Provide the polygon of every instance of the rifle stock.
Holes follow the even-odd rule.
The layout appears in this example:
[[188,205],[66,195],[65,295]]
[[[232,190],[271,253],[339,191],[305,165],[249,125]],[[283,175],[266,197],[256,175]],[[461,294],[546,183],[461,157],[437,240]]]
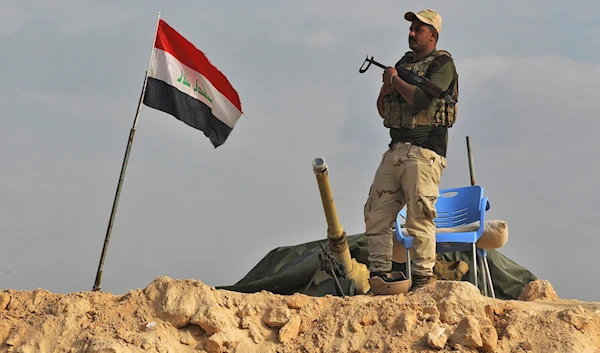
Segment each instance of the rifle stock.
[[[420,88],[427,93],[436,98],[444,99],[450,106],[454,106],[456,102],[447,91],[442,90],[441,88],[433,83],[427,77],[421,77],[414,73],[402,67],[397,67],[398,76],[404,81]],[[386,66],[374,60],[372,55],[371,58],[367,57],[359,69],[359,73],[363,73],[367,71],[371,64],[373,64],[383,69],[387,68]],[[368,66],[364,67],[366,62]]]

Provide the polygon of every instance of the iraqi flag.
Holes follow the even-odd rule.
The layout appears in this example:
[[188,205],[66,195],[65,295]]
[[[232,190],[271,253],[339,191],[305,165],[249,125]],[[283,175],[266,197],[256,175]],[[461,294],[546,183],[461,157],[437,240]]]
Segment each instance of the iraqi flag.
[[147,78],[147,84],[143,104],[169,114],[186,124],[203,132],[208,137],[215,148],[224,143],[242,113],[241,103],[237,93],[228,80],[216,67],[212,65],[205,55],[164,21],[160,19],[151,58]]

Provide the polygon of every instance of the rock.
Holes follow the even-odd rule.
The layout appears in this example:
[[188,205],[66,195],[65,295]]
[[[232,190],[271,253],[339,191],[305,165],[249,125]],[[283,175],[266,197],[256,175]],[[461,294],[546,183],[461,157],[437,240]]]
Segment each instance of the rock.
[[9,294],[4,292],[1,292],[0,295],[0,311],[6,310],[10,302],[11,298]]
[[[34,313],[36,313],[38,306],[45,302],[46,298],[47,298],[49,293],[48,291],[38,288],[32,292],[31,291],[32,296],[27,300],[23,303],[22,303],[20,308],[28,311]],[[71,297],[71,295],[68,296]]]
[[[160,288],[155,290],[158,291],[157,299],[157,305],[159,312],[158,316],[163,320],[167,321],[177,328],[183,327],[190,323],[190,319],[196,312],[198,305],[198,301],[194,290],[189,290],[183,291],[173,285],[165,284],[166,288]],[[147,291],[152,294],[153,286],[156,281],[155,281],[148,287]],[[151,301],[153,296],[148,296]]]
[[300,333],[301,333],[305,332],[311,329],[315,321],[319,318],[320,314],[320,312],[311,306],[305,306],[300,312],[300,314],[302,318],[302,322],[300,328]]
[[238,311],[237,316],[241,318],[243,318],[249,316],[254,316],[258,314],[259,309],[256,304],[248,303],[242,308]]
[[486,315],[490,320],[494,320],[497,317],[502,317],[504,316],[515,309],[514,306],[509,303],[496,303],[494,304],[489,304],[485,305],[485,309],[484,310],[486,314]]
[[188,332],[183,332],[182,334],[181,332],[180,343],[184,345],[191,346],[194,340],[193,339],[192,335]]
[[249,332],[251,339],[252,337],[253,342],[257,343],[257,344],[265,340],[265,334],[263,334],[263,332],[258,326],[254,325],[249,328]]
[[32,343],[26,343],[22,345],[21,345],[17,348],[17,352],[20,353],[37,353],[39,352],[39,348],[37,348],[35,347],[37,346]]
[[339,328],[338,332],[338,336],[342,338],[344,338],[348,336],[347,333],[349,331],[347,323],[342,323]]
[[204,348],[207,353],[222,353],[233,352],[234,350],[241,340],[241,338],[228,334],[224,332],[218,332],[209,337],[206,343]]
[[465,317],[470,315],[479,317],[485,315],[485,309],[484,298],[476,287],[469,282],[463,281],[435,281],[435,282],[423,288],[421,292],[428,293],[437,303],[437,308],[439,311],[440,321],[449,324],[457,324]]
[[583,329],[590,321],[591,319],[586,313],[585,309],[580,305],[576,306],[578,307],[566,309],[562,311],[558,314],[559,319],[572,325],[579,330]]
[[525,351],[532,351],[533,349],[533,345],[532,347],[531,343],[527,342],[523,342],[520,346],[520,348],[524,350]]
[[256,321],[258,319],[251,317],[247,316],[241,319],[240,324],[241,328],[249,331],[250,336],[255,343],[261,343],[265,338],[266,334],[263,329]]
[[251,317],[245,316],[247,317],[243,317],[240,322],[240,328],[245,329],[250,329],[250,328],[252,325],[253,324],[252,319]]
[[433,304],[435,305],[433,305],[426,306],[422,308],[422,312],[425,314],[433,316],[438,316],[439,318],[440,313],[436,305],[435,306],[436,303]]
[[154,342],[151,339],[147,338],[143,340],[141,344],[141,348],[144,350],[148,350],[152,348],[154,346]]
[[444,348],[448,339],[447,333],[445,328],[438,326],[432,331],[428,333],[426,337],[428,346],[435,349],[440,350]]
[[287,306],[291,309],[302,309],[306,304],[309,300],[308,296],[300,294],[294,294],[294,295],[287,298],[286,298],[285,302]]
[[291,313],[287,306],[285,307],[277,307],[270,310],[268,314],[264,318],[264,323],[268,326],[272,328],[281,328],[289,321],[291,317]]
[[221,294],[220,297],[223,304],[225,308],[230,309],[236,308],[239,304],[236,298],[233,297],[226,294]]
[[224,310],[219,307],[213,307],[208,307],[203,310],[199,311],[190,319],[190,323],[195,324],[201,327],[208,335],[212,335],[218,332],[220,332],[226,327],[230,325],[229,315],[223,312]]
[[[456,344],[451,352],[462,353],[479,353],[478,349],[470,348],[460,344]],[[518,353],[516,352],[510,352],[513,353]]]
[[9,346],[14,346],[18,343],[19,339],[18,336],[13,334],[14,335],[9,335],[9,336],[5,341],[4,343]]
[[369,326],[374,325],[377,321],[377,319],[373,313],[367,313],[369,314],[365,314],[361,317],[360,324],[364,326]]
[[[12,326],[10,323],[2,321],[0,321],[0,345],[1,347],[1,343],[6,342],[10,334],[11,326]],[[9,345],[9,343],[6,344]]]
[[67,296],[60,300],[53,306],[52,311],[54,315],[77,316],[75,317],[81,316],[92,310],[92,306],[88,300],[84,298],[80,298],[72,297]]
[[545,280],[537,280],[530,282],[525,286],[524,286],[517,300],[523,301],[544,300],[548,301],[557,300],[560,299],[552,286],[549,281]]
[[483,346],[483,341],[481,335],[479,322],[472,316],[467,316],[462,319],[459,323],[453,334],[450,338],[450,345],[454,347],[458,344],[462,345],[466,347],[474,349]]
[[135,334],[125,329],[121,328],[120,327],[117,331],[117,337],[127,343],[132,344],[135,342]]
[[356,333],[361,331],[362,329],[362,325],[357,321],[355,320],[350,324],[349,329],[352,333]]
[[301,322],[301,317],[295,314],[279,331],[279,340],[282,344],[290,341],[294,339],[298,336]]
[[[168,322],[177,328],[181,328],[189,324],[200,308],[201,315],[206,312],[206,308],[222,309],[223,304],[221,300],[210,287],[198,281],[179,281],[163,276],[154,280],[144,291],[145,296],[157,310],[159,318]],[[188,284],[194,284],[193,288]]]
[[511,339],[515,339],[519,338],[521,334],[519,329],[514,325],[510,325],[505,328],[503,336],[510,340]]
[[405,311],[400,314],[394,325],[394,329],[398,330],[400,332],[406,332],[410,330],[414,327],[415,327],[417,320],[417,316],[416,312],[412,311]]
[[363,348],[367,350],[367,352],[380,352],[382,351],[384,347],[384,343],[382,342],[380,337],[371,337],[366,340],[366,341],[363,346]]
[[483,324],[480,323],[480,332],[482,340],[482,346],[478,349],[482,352],[495,352],[497,347],[498,339],[498,334],[495,327],[493,326],[491,322],[487,322]]

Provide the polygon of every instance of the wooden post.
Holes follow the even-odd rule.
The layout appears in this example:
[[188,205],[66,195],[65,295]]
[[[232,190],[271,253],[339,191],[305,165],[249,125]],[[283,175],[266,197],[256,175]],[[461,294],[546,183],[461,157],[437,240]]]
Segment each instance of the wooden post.
[[472,186],[476,185],[476,180],[474,171],[474,167],[473,156],[471,147],[470,138],[469,136],[466,136],[467,149],[468,155],[469,168],[471,183]]

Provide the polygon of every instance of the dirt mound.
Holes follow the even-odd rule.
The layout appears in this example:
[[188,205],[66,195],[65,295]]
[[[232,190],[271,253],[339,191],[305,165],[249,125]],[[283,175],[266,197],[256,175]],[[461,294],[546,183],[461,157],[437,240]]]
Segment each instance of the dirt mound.
[[236,353],[256,352],[269,353],[302,352],[434,352],[443,351],[466,352],[600,352],[600,303],[589,303],[559,299],[546,281],[535,281],[525,288],[522,295],[527,300],[503,301],[481,296],[475,286],[465,282],[439,282],[431,284],[416,293],[395,296],[313,297],[302,295],[283,296],[265,292],[247,294],[218,290],[195,280],[176,280],[166,277],[158,277],[148,287],[117,296],[109,293],[85,292],[66,294],[54,294],[44,290],[26,291],[6,290],[0,293],[0,352],[74,352],[97,353],[157,352]]
[[553,287],[551,285],[549,281],[545,280],[536,280],[538,281],[531,282],[522,290],[518,300],[530,301],[538,299],[541,300],[550,300],[550,301],[559,299],[559,298]]

